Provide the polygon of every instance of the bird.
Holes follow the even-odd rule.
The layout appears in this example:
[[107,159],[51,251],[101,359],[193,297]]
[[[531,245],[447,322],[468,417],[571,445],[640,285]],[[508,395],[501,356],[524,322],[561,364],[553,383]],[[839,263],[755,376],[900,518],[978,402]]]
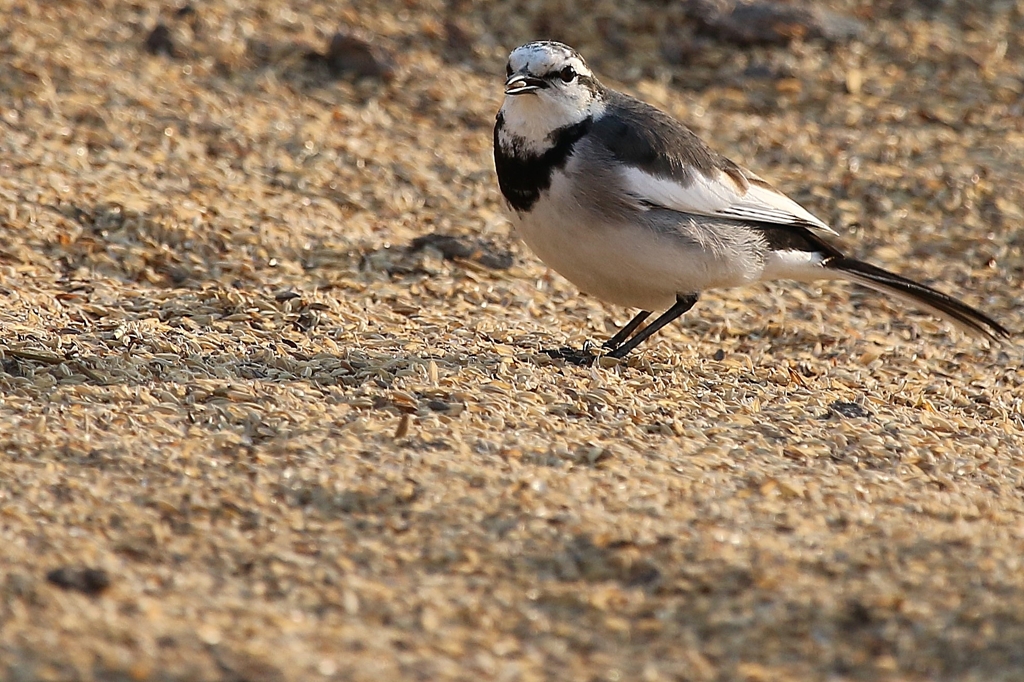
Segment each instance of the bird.
[[[691,309],[705,290],[741,286],[769,280],[848,280],[923,307],[966,330],[995,342],[1011,337],[1009,330],[987,314],[929,286],[849,256],[833,243],[834,229],[754,173],[713,150],[683,123],[652,105],[603,85],[575,49],[559,41],[533,41],[513,49],[507,62],[504,95],[493,129],[494,159],[499,188],[509,208],[514,230],[542,262],[586,293],[613,304],[641,310],[603,345],[607,355],[621,359],[659,330]],[[595,357],[586,346],[584,352],[544,351],[583,364]],[[655,310],[666,310],[650,324],[640,329]]]

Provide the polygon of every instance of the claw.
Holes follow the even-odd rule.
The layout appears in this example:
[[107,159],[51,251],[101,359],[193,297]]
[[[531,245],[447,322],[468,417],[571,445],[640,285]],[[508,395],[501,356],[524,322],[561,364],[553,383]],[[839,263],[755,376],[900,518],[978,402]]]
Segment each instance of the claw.
[[563,347],[555,349],[547,349],[541,351],[554,359],[560,359],[574,365],[587,367],[592,365],[598,356],[592,352],[593,344],[586,342],[582,350],[567,347]]

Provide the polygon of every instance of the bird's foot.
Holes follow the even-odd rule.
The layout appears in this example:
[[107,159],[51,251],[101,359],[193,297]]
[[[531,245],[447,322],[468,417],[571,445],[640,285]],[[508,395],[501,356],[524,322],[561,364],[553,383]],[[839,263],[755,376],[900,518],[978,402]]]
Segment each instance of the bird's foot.
[[598,356],[593,349],[593,345],[589,342],[585,342],[582,349],[577,349],[569,347],[563,347],[555,349],[545,349],[540,351],[555,359],[560,359],[572,364],[580,366],[591,366]]

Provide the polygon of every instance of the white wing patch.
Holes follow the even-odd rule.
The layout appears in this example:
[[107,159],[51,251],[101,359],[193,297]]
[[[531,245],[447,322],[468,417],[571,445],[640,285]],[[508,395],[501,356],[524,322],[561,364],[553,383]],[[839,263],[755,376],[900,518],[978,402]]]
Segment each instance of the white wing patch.
[[685,213],[736,219],[745,219],[778,224],[803,224],[819,230],[834,234],[834,230],[788,197],[770,188],[750,182],[744,190],[730,177],[720,170],[714,178],[709,178],[694,170],[691,184],[684,186],[670,178],[659,178],[636,168],[629,168],[624,171],[625,189],[640,201]]

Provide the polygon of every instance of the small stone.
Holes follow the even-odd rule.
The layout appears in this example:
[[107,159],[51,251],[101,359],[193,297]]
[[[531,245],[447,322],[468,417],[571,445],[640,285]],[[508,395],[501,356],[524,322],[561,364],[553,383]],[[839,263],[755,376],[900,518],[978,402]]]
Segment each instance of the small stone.
[[472,46],[475,41],[475,39],[471,32],[464,23],[457,19],[446,21],[444,25],[445,40],[446,52],[447,56],[453,59],[463,59],[472,55]]
[[872,413],[857,403],[840,401],[835,401],[828,406],[835,413],[841,417],[848,418],[862,418],[872,416]]
[[440,252],[446,260],[460,260],[474,262],[488,269],[503,270],[510,268],[513,263],[513,256],[508,250],[499,249],[491,242],[484,240],[467,238],[451,235],[434,233],[414,238],[410,244],[409,251],[414,252],[430,247]]
[[177,53],[175,44],[171,34],[170,28],[162,22],[157,24],[145,39],[144,46],[147,52],[156,55],[162,54],[168,57],[175,57]]
[[391,56],[381,47],[349,33],[339,32],[333,35],[323,59],[331,73],[337,77],[372,78],[389,81],[394,77],[394,68]]
[[690,0],[686,5],[686,11],[689,17],[696,22],[701,32],[722,41],[745,46],[764,44],[787,44],[796,39],[821,39],[831,42],[846,41],[857,37],[863,33],[864,25],[855,19],[841,14],[816,7],[808,7],[772,1],[746,3],[724,0]]
[[75,591],[92,596],[102,593],[110,586],[110,578],[107,572],[101,569],[82,567],[62,567],[49,571],[46,576],[47,581],[65,590]]
[[441,412],[448,411],[450,407],[449,403],[443,400],[434,399],[427,401],[426,406],[431,410],[437,412]]

